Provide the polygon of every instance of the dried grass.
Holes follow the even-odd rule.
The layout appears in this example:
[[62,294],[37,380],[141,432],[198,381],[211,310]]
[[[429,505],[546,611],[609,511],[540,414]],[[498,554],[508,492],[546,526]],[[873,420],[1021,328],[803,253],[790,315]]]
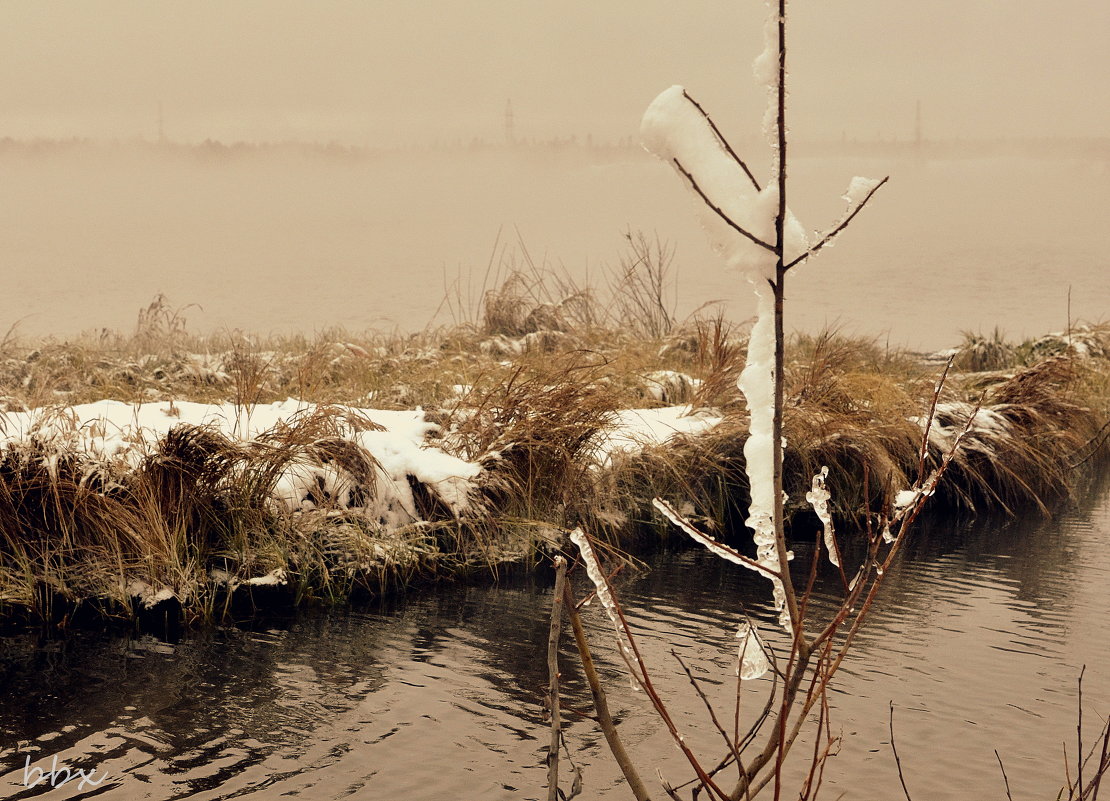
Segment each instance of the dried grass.
[[[233,401],[242,409],[294,395],[319,404],[317,410],[246,444],[204,427],[178,426],[133,464],[86,455],[73,447],[79,434],[69,422],[0,449],[0,618],[29,607],[37,618],[58,622],[84,605],[127,618],[141,602],[127,589],[136,581],[172,590],[188,616],[220,616],[240,593],[258,591],[250,580],[285,570],[291,599],[333,602],[357,591],[378,591],[427,572],[490,569],[558,547],[561,528],[584,524],[619,544],[660,529],[649,500],[660,495],[725,538],[744,539],[748,492],[743,453],[748,417],[734,381],[745,357],[742,329],[709,310],[680,325],[661,311],[659,271],[623,307],[598,305],[592,294],[550,277],[526,258],[485,294],[479,325],[465,324],[411,335],[325,331],[316,336],[255,340],[236,332],[194,337],[161,297],[143,311],[133,336],[96,332],[68,342],[23,343],[10,332],[0,347],[0,429],[5,409],[44,408],[43,421],[68,421],[67,406],[99,399]],[[1098,324],[1010,347],[999,333],[956,358],[969,371],[950,379],[932,425],[925,469],[935,465],[978,403],[982,405],[930,508],[965,513],[1050,513],[1110,451],[1110,327]],[[828,465],[834,512],[846,522],[886,506],[917,476],[919,443],[937,372],[935,367],[867,340],[828,331],[788,343],[785,471],[794,527],[809,527],[812,517],[800,503],[814,473]],[[466,520],[457,520],[433,491],[411,482],[420,521],[391,529],[367,511],[374,506],[376,464],[345,435],[374,426],[349,407],[412,408],[420,404],[443,428],[440,447],[483,464],[479,500]],[[671,402],[683,396],[652,385],[680,374],[695,407],[714,407],[725,421],[705,435],[677,438],[599,468],[592,458],[597,436],[617,409]],[[324,484],[294,513],[274,501],[275,484],[296,464],[343,475],[343,498]],[[658,267],[666,253],[651,251]],[[639,329],[627,320],[642,313]]]

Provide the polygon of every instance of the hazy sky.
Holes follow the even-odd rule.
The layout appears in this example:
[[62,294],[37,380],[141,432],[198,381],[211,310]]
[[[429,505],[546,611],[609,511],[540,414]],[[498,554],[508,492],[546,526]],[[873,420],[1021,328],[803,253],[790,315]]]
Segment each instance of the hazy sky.
[[[0,136],[155,137],[158,103],[163,103],[166,133],[175,140],[292,138],[370,144],[501,137],[506,99],[513,99],[518,135],[542,137],[592,134],[610,140],[634,133],[640,114],[657,92],[682,82],[741,140],[758,122],[762,101],[751,80],[750,62],[761,46],[762,3],[757,0],[640,0],[621,2],[610,0],[187,0],[0,0]],[[792,128],[799,137],[912,137],[916,100],[922,103],[926,136],[1110,136],[1110,3],[1102,0],[799,0],[792,4]]]

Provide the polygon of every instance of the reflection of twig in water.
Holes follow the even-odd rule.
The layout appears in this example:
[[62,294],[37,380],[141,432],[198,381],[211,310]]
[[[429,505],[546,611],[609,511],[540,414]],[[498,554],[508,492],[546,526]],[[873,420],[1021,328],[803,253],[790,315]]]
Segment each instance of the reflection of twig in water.
[[912,801],[911,797],[904,778],[901,762],[896,747],[893,722],[894,718],[894,706],[893,701],[890,701],[890,712],[889,723],[890,741],[898,772],[898,776],[907,801]]

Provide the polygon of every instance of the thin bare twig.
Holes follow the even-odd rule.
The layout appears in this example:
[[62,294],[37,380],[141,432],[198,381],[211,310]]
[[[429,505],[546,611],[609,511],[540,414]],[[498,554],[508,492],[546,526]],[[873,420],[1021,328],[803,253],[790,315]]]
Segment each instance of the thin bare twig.
[[719,721],[711,703],[698,684],[692,672],[675,650],[671,649],[671,653],[687,676],[698,697],[706,708],[713,725],[723,738],[727,747],[731,752],[740,770],[744,771],[741,756],[734,743]]
[[1080,798],[1082,798],[1084,789],[1083,776],[1084,759],[1082,728],[1083,716],[1083,679],[1085,672],[1086,666],[1082,665],[1078,680],[1078,704],[1077,727],[1077,784],[1080,794]]
[[924,477],[925,460],[928,452],[929,436],[941,392],[955,357],[950,355],[940,377],[935,385],[929,413],[923,435],[921,449],[919,455],[918,474],[916,483],[919,487]]
[[599,724],[613,755],[637,801],[650,801],[650,796],[619,736],[608,707],[607,700],[594,664],[582,622],[576,607],[570,583],[566,582],[564,586],[564,605],[568,613],[579,654],[593,698]]
[[781,671],[778,669],[777,656],[772,649],[767,649],[772,663],[772,686],[769,692],[768,699],[764,707],[743,738],[739,741],[738,748],[741,752],[755,739],[763,725],[770,717]]
[[1095,456],[1095,455],[1110,438],[1110,421],[1109,419],[1089,441],[1082,447],[1087,450],[1087,455],[1077,461],[1070,464],[1070,469],[1075,469],[1082,465]]
[[673,159],[673,163],[682,175],[687,179],[691,186],[711,210],[715,212],[726,224],[757,245],[774,253],[775,248],[752,234],[741,227],[734,221],[706,195],[692,175],[677,159]]
[[1071,779],[1070,772],[1070,766],[1068,758],[1066,742],[1062,743],[1064,768],[1066,784],[1069,792],[1069,799],[1074,798],[1074,786]]
[[567,567],[566,559],[561,556],[556,556],[554,562],[556,569],[556,577],[553,598],[548,643],[549,699],[551,718],[551,736],[547,755],[548,767],[548,801],[558,801],[559,793],[559,748],[561,736],[560,691],[558,653],[562,622],[561,617],[564,595],[563,589],[565,583]]
[[1090,801],[1096,801],[1098,796],[1102,778],[1110,769],[1110,721],[1104,726],[1103,733],[1101,751],[1099,757],[1099,766],[1095,776],[1091,784]]
[[808,801],[814,788],[815,775],[820,759],[821,754],[820,750],[821,740],[820,735],[827,723],[826,715],[829,711],[827,701],[823,700],[820,706],[817,726],[818,736],[814,736],[813,752],[807,777],[800,795],[800,801]]
[[759,183],[745,163],[736,153],[720,131],[709,115],[699,103],[684,89],[683,92],[684,97],[700,112],[710,127],[717,139],[726,151],[743,171],[752,183],[753,187],[757,192],[761,190]]
[[561,736],[561,743],[568,763],[573,774],[573,778],[570,792],[564,796],[563,801],[570,801],[581,794],[583,786],[581,770],[575,762],[571,754],[567,745],[565,736]]
[[831,231],[823,236],[821,240],[802,255],[794,259],[784,266],[786,271],[807,260],[832,241],[840,232],[844,230],[878,190],[890,179],[887,175],[875,186],[871,190],[861,202]]
[[901,762],[897,750],[895,741],[893,719],[894,721],[894,706],[893,701],[890,701],[890,707],[889,728],[892,751],[893,751],[897,767],[899,779],[905,796],[908,801],[912,801],[911,797],[905,782]]
[[998,751],[995,748],[994,752],[1000,767],[1004,781],[1007,798],[1011,801],[1013,800],[1007,775],[1002,761]]

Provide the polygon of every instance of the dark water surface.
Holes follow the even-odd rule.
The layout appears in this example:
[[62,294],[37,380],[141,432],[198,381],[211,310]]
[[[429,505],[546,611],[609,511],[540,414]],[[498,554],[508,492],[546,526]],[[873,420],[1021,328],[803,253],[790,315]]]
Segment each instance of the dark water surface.
[[[545,799],[543,696],[550,587],[541,581],[518,580],[495,587],[444,585],[370,609],[301,613],[281,623],[203,630],[172,644],[152,637],[81,633],[49,641],[30,635],[0,639],[0,798],[209,799]],[[887,728],[890,701],[896,705],[896,736],[908,786],[918,800],[1005,798],[994,750],[1003,758],[1015,798],[1054,798],[1063,776],[1063,742],[1074,755],[1078,672],[1086,664],[1084,693],[1088,742],[1110,709],[1110,494],[1104,490],[1080,509],[1051,521],[920,532],[891,576],[858,647],[839,675],[832,701],[844,744],[827,771],[826,798],[901,799]],[[675,649],[722,704],[733,691],[730,671],[738,602],[770,621],[763,599],[768,593],[750,573],[693,550],[654,556],[652,571],[623,581],[623,596],[657,680],[689,742],[716,757],[715,735],[669,651]],[[674,783],[687,778],[681,758],[645,704],[622,676],[598,608],[585,609],[625,738],[653,783],[656,767]],[[584,776],[586,798],[628,798],[593,723],[570,716],[568,744]],[[56,756],[58,768],[95,770],[100,786],[24,787],[37,766],[49,772]],[[564,643],[566,705],[586,710],[590,699]]]

